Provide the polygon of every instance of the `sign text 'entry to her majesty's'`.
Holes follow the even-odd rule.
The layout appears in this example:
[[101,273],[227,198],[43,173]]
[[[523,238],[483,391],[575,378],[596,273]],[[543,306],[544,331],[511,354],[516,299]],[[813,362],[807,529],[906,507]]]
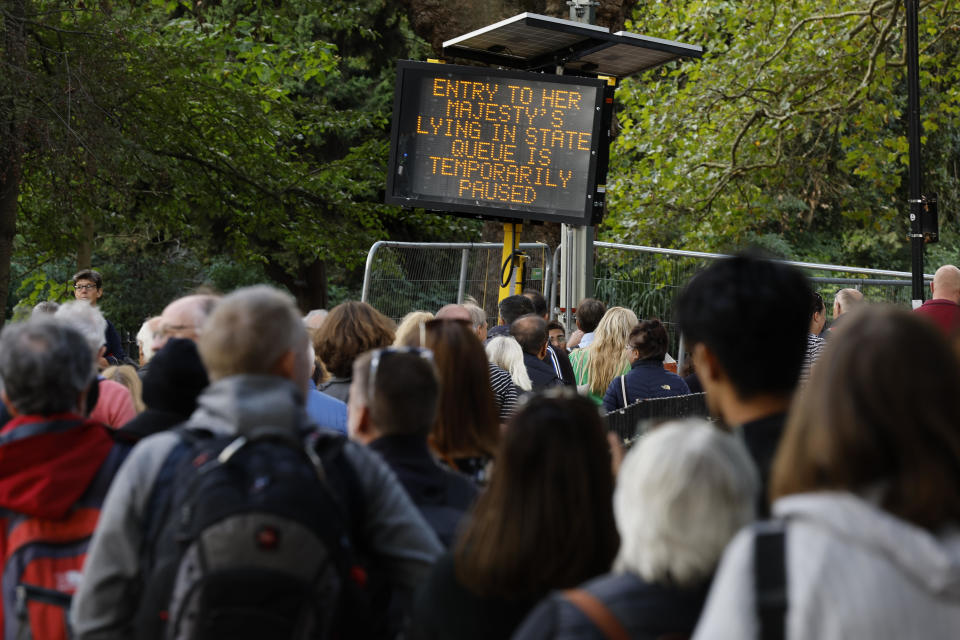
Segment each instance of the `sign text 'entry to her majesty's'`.
[[604,81],[593,79],[406,61],[399,61],[386,198],[387,203],[481,217],[589,224],[594,203]]

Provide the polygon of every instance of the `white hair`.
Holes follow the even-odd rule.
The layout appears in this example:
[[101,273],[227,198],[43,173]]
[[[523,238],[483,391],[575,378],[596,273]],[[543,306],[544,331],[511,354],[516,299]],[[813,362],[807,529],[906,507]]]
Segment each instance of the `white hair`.
[[105,337],[107,322],[100,310],[82,299],[63,303],[54,313],[54,317],[81,333],[90,347],[92,354],[97,358],[101,347],[105,345]]
[[755,497],[759,486],[756,469],[743,444],[735,436],[725,433],[700,418],[669,422],[643,437],[623,460],[614,497],[614,511],[622,542],[614,566],[614,571],[635,573],[648,582],[692,586],[708,578],[714,570],[727,543],[738,530],[754,518]]
[[153,347],[154,340],[156,336],[156,331],[150,326],[154,318],[148,318],[142,325],[136,336],[136,340],[143,354],[143,365],[150,361],[154,354]]
[[485,347],[488,359],[492,363],[507,371],[510,375],[515,385],[523,390],[528,391],[532,390],[532,383],[527,372],[523,359],[523,351],[516,339],[510,336],[499,336],[490,340]]

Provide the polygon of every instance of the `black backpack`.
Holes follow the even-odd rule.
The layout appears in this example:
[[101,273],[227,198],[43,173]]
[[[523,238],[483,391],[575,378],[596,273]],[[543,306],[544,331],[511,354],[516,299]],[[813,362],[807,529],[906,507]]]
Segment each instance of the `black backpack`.
[[[297,640],[370,636],[370,607],[363,590],[366,573],[355,557],[350,532],[358,511],[344,505],[342,495],[354,493],[358,483],[342,452],[343,436],[313,432],[308,443],[278,429],[260,428],[242,435],[222,436],[180,428],[181,441],[165,461],[146,512],[145,585],[137,615],[137,637],[192,640],[266,638]],[[348,504],[358,505],[357,495],[346,495]]]

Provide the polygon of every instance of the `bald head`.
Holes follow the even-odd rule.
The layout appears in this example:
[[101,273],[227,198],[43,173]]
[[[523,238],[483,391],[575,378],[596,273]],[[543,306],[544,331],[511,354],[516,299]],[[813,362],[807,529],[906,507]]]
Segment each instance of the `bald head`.
[[183,297],[173,301],[165,307],[160,317],[159,326],[157,337],[153,344],[153,351],[159,351],[170,338],[182,338],[196,341],[200,333],[202,326],[213,310],[219,298],[215,296],[206,294],[198,294]]
[[546,321],[541,317],[535,314],[528,314],[516,319],[510,326],[510,332],[520,345],[524,352],[542,359],[544,355],[548,336],[546,328]]
[[325,309],[312,309],[303,319],[305,326],[309,329],[319,329],[322,324],[328,315],[328,311]]
[[472,316],[465,306],[458,304],[449,304],[442,307],[437,313],[435,317],[441,319],[446,319],[465,320],[472,323]]
[[943,265],[935,273],[933,281],[931,284],[931,291],[933,299],[942,299],[949,300],[955,303],[960,303],[960,269],[953,265]]
[[862,303],[864,298],[863,294],[858,290],[850,288],[840,289],[835,295],[834,302],[834,319],[850,311]]

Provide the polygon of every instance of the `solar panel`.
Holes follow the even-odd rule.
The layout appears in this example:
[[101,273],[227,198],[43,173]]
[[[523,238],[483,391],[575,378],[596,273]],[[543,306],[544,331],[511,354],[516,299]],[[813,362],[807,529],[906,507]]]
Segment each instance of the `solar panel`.
[[445,56],[469,59],[496,65],[530,70],[562,65],[588,73],[624,77],[682,57],[702,57],[702,47],[622,31],[612,34],[604,27],[530,13],[523,13],[444,42],[443,49]]

